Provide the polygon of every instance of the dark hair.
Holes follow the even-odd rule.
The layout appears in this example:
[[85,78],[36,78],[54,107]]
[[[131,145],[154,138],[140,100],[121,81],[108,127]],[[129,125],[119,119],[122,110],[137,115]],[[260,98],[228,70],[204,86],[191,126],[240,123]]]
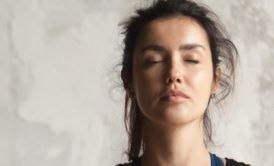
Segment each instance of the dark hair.
[[[124,117],[126,129],[129,137],[129,144],[127,153],[129,161],[138,157],[141,150],[145,148],[143,140],[142,129],[142,114],[135,98],[131,94],[129,90],[129,85],[132,80],[133,54],[136,43],[141,32],[145,25],[152,21],[157,19],[181,16],[189,17],[196,21],[204,28],[207,33],[211,50],[214,78],[216,78],[216,69],[219,65],[222,69],[222,74],[219,82],[221,91],[215,96],[216,103],[219,103],[227,97],[233,89],[235,80],[235,63],[237,59],[238,53],[236,48],[229,38],[228,35],[215,14],[207,8],[190,0],[155,0],[150,7],[137,10],[135,15],[129,18],[126,22],[122,23],[123,27],[123,35],[125,35],[124,42],[124,46],[122,64],[121,77],[123,81],[123,85],[126,91],[125,102],[125,112]],[[207,107],[203,118],[204,126],[204,132],[205,138],[208,142],[212,142],[212,132],[211,121],[208,115],[208,109]]]

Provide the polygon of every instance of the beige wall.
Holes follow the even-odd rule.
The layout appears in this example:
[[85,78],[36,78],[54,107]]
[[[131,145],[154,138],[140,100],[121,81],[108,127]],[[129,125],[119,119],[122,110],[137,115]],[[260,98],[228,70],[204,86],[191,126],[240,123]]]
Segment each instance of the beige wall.
[[[57,1],[43,0],[0,0],[0,162],[0,166],[82,166],[113,165],[125,159],[126,137],[122,120],[123,114],[123,97],[121,88],[116,85],[118,71],[113,71],[114,66],[119,63],[121,52],[121,38],[117,24],[132,12],[134,6],[140,6],[141,1],[133,0],[61,0]],[[270,0],[235,0],[231,1],[223,0],[204,0],[212,9],[218,13],[228,29],[239,50],[241,63],[237,83],[237,87],[234,97],[229,106],[221,109],[215,121],[216,139],[217,147],[210,149],[221,156],[230,157],[257,165],[272,166],[274,162],[272,155],[274,154],[274,110],[274,49],[274,13],[273,8],[274,2]]]

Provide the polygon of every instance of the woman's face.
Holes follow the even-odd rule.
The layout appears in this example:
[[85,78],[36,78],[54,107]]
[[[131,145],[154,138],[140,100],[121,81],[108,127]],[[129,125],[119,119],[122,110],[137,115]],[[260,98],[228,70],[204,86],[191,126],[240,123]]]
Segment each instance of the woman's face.
[[139,106],[145,117],[151,121],[162,124],[173,125],[179,125],[202,119],[205,110],[211,93],[215,91],[217,87],[213,77],[213,71],[210,47],[208,42],[208,38],[205,30],[194,20],[188,17],[177,17],[155,20],[147,24],[142,31],[137,42],[134,52],[133,63],[133,78],[131,88],[135,94]]

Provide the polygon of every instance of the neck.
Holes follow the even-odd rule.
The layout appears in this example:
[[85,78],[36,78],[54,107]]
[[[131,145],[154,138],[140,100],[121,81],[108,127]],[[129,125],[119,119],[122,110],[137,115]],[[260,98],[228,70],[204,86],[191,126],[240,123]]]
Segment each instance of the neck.
[[199,165],[203,165],[205,166],[210,165],[210,157],[208,152],[204,144],[203,139],[203,129],[202,122],[194,121],[188,124],[181,126],[171,127],[161,126],[150,121],[145,119],[143,127],[145,147],[142,157],[141,161],[143,166],[157,165],[161,166],[166,165],[180,165],[186,166]]

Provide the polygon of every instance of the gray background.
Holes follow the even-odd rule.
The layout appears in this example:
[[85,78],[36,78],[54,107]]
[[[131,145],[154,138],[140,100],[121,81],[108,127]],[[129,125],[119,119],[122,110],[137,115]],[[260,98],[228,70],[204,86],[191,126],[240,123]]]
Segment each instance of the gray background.
[[[106,166],[125,161],[126,136],[123,124],[123,92],[119,84],[118,75],[119,68],[114,68],[121,58],[122,40],[118,23],[131,14],[135,8],[148,3],[150,1],[123,0],[0,0],[0,162],[0,166],[95,166],[99,165]],[[241,62],[239,66],[236,90],[229,103],[224,107],[217,110],[214,122],[216,147],[210,147],[211,151],[222,157],[229,157],[256,165],[265,166],[274,166],[274,140],[274,109],[274,49],[274,13],[273,9],[274,1],[268,0],[202,0],[221,17],[239,50]]]

